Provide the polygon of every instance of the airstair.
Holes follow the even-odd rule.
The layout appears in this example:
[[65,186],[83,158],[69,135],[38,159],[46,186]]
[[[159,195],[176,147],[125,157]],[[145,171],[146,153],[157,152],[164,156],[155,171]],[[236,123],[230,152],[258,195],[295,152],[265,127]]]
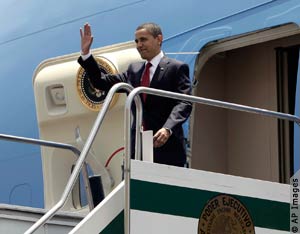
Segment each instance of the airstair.
[[[85,144],[80,154],[64,192],[59,202],[28,229],[25,233],[29,234],[39,230],[58,218],[57,212],[65,204],[68,197],[82,168],[96,134],[108,109],[113,96],[119,89],[131,91],[126,101],[125,108],[125,144],[124,167],[124,180],[112,192],[72,229],[67,233],[132,233],[137,234],[143,233],[147,234],[154,233],[252,233],[263,234],[289,233],[290,189],[289,185],[205,171],[162,165],[130,159],[131,152],[130,145],[130,129],[131,117],[130,110],[133,101],[137,108],[136,124],[138,130],[141,125],[142,106],[137,94],[144,92],[150,94],[179,99],[212,106],[257,114],[292,121],[299,125],[300,121],[299,117],[256,108],[170,92],[141,87],[134,89],[127,84],[120,83],[114,86],[108,94]],[[140,158],[140,134],[136,134],[136,159]],[[59,228],[63,232],[64,227]],[[77,222],[81,218],[77,217]]]

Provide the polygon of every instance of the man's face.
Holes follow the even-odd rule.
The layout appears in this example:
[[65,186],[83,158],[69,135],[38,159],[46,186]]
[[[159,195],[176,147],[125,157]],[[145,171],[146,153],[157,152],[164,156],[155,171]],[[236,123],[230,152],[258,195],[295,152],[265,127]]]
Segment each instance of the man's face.
[[161,49],[162,37],[162,35],[158,35],[157,37],[153,37],[146,29],[140,29],[135,32],[135,37],[136,47],[142,58],[147,60],[149,61],[159,53]]

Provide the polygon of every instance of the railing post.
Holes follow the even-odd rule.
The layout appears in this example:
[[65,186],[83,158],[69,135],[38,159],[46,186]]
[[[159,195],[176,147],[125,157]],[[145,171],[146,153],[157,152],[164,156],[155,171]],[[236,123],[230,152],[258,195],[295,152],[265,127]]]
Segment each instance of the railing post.
[[131,110],[132,102],[135,101],[136,111],[136,132],[135,137],[136,135],[135,142],[135,159],[140,159],[141,148],[141,137],[142,113],[142,103],[140,97],[129,94],[129,95],[125,104],[125,115],[124,119],[125,123],[124,133],[125,139],[125,152],[124,169],[125,189],[124,206],[125,204],[124,211],[124,228],[125,234],[130,234],[130,186],[131,164],[131,160],[130,162],[132,152],[131,151]]

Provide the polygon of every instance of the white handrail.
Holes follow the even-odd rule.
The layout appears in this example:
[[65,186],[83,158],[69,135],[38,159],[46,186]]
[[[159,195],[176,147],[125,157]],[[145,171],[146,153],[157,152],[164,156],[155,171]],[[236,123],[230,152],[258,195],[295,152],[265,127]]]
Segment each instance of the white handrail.
[[[129,92],[134,88],[126,83],[118,83],[112,87],[108,93],[106,98],[91,130],[86,142],[78,159],[73,170],[65,189],[60,199],[57,204],[53,207],[46,213],[35,223],[23,234],[30,234],[37,230],[41,226],[49,220],[66,202],[74,185],[87,156],[92,144],[93,144],[95,138],[106,114],[114,95],[117,91],[121,89],[125,90]],[[140,121],[138,118],[137,120],[139,123]],[[141,103],[137,103],[137,105]]]
[[[131,117],[131,106],[133,101],[137,96],[138,98],[140,93],[145,93],[165,97],[176,99],[218,107],[222,108],[229,109],[257,114],[270,117],[292,121],[298,124],[300,128],[300,118],[294,115],[286,114],[248,106],[231,103],[215,100],[199,97],[171,92],[157,89],[142,87],[138,87],[133,90],[129,95],[126,101],[125,106],[125,134],[125,160],[124,164],[125,188],[125,199],[124,222],[125,234],[130,234],[130,181],[131,165],[130,161],[131,155],[131,133],[130,129]],[[136,104],[137,115],[143,114],[137,112],[142,112],[142,105],[137,103]],[[136,126],[142,126],[141,118],[139,124],[137,121]],[[140,138],[139,133],[136,137]]]
[[107,96],[92,128],[82,151],[79,157],[61,198],[59,202],[26,231],[25,234],[33,233],[36,230],[54,215],[65,203],[73,187],[87,156],[93,142],[96,136],[111,102],[114,94],[118,91],[122,89],[130,92],[125,104],[125,119],[124,117],[125,124],[124,128],[125,146],[124,172],[125,180],[125,203],[124,218],[125,234],[130,234],[130,173],[131,167],[130,163],[131,153],[131,108],[133,100],[136,106],[136,127],[135,158],[140,158],[140,132],[142,124],[142,103],[138,94],[144,93],[188,101],[190,102],[203,104],[228,109],[258,114],[262,115],[296,122],[300,127],[300,118],[296,116],[248,106],[241,105],[225,102],[182,94],[150,88],[141,87],[133,89],[133,87],[126,83],[118,83],[111,88]]

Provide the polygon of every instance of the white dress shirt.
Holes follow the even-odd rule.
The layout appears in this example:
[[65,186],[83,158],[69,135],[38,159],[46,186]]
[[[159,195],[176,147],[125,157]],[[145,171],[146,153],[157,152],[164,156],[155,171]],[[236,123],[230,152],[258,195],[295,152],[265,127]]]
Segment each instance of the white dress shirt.
[[[150,68],[150,82],[151,82],[157,67],[159,63],[163,57],[164,55],[163,51],[160,51],[160,53],[154,57],[151,61],[148,61],[153,65]],[[145,65],[148,63],[147,61]]]

